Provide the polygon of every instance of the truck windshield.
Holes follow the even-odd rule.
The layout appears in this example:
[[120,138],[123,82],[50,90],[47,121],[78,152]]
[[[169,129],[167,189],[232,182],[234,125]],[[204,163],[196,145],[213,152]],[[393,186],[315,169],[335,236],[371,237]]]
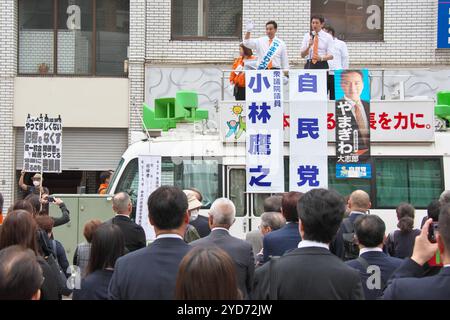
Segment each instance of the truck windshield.
[[124,158],[121,158],[121,159],[115,171],[114,172],[113,176],[110,181],[107,192],[107,194],[111,194],[111,189],[114,184],[115,180],[116,180],[121,169],[124,163]]
[[[218,159],[175,159],[162,157],[162,172],[161,181],[162,185],[171,185],[176,186],[182,189],[193,188],[197,189],[202,193],[203,199],[203,208],[209,208],[214,200],[220,196],[220,168]],[[137,200],[139,175],[138,168],[138,158],[133,158],[127,165],[121,176],[115,192],[127,192],[131,197],[134,205]]]

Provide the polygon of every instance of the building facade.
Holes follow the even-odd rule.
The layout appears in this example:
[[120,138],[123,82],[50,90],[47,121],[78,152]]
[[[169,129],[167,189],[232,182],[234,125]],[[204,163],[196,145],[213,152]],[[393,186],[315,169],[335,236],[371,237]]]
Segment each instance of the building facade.
[[23,128],[27,115],[49,114],[63,118],[63,174],[48,177],[50,182],[56,192],[76,192],[75,187],[87,187],[90,192],[94,191],[99,171],[113,169],[131,140],[134,132],[141,131],[140,113],[143,102],[151,104],[153,99],[162,95],[172,95],[179,89],[199,90],[201,104],[212,111],[218,99],[232,98],[226,86],[226,75],[221,70],[229,68],[237,54],[246,21],[251,20],[255,23],[254,37],[262,36],[267,20],[277,20],[279,27],[279,37],[286,41],[291,67],[301,68],[304,62],[300,56],[301,39],[308,32],[311,13],[322,13],[347,43],[349,48],[351,66],[375,68],[429,68],[443,71],[450,63],[450,50],[437,49],[437,25],[438,5],[436,0],[361,0],[357,1],[331,0],[325,3],[313,0],[119,0],[39,0],[3,0],[0,4],[0,50],[2,57],[0,61],[0,191],[5,198],[6,209],[17,195],[17,179],[22,166]]

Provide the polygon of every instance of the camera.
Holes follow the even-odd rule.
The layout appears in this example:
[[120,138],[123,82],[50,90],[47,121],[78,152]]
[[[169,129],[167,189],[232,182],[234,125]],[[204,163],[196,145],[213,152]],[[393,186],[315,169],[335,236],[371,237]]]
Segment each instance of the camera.
[[47,199],[49,203],[51,203],[55,202],[55,198],[50,196],[47,198]]
[[436,232],[438,229],[438,222],[432,222],[429,227],[428,234],[428,240],[432,243],[436,243]]

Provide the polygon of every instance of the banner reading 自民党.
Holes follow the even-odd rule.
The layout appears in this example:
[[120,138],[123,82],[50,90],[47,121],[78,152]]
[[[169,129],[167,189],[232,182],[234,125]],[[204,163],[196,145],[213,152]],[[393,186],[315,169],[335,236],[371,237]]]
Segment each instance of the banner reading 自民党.
[[43,117],[42,115],[39,117],[29,117],[27,118],[24,130],[24,164],[23,169],[28,172],[60,173],[62,166],[62,121],[60,117],[56,118],[50,118],[47,116]]
[[247,104],[246,117],[246,162],[247,192],[256,193],[271,193],[284,192],[283,136],[283,91],[282,72],[279,70],[252,70],[246,72],[246,100]]
[[369,73],[367,69],[361,70],[339,70],[335,71],[335,94],[336,100],[335,104],[336,136],[336,155],[337,159],[336,174],[336,178],[371,178],[370,147],[370,86]]
[[139,181],[137,202],[136,211],[136,223],[144,229],[147,242],[155,240],[155,232],[153,227],[149,222],[147,202],[151,193],[161,186],[161,156],[152,156],[146,155],[144,156],[139,156],[138,160],[139,166]]
[[290,79],[290,157],[289,191],[293,191],[306,192],[314,188],[327,188],[328,182],[327,129],[327,75],[326,70],[292,70],[289,75]]

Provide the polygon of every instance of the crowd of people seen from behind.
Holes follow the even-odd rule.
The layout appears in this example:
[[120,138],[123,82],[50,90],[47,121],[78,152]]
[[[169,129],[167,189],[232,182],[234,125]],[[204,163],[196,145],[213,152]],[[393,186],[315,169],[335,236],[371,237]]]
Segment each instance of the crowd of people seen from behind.
[[[410,203],[400,203],[396,209],[397,230],[387,233],[385,223],[379,216],[369,213],[372,204],[369,195],[360,189],[345,198],[333,190],[315,189],[306,193],[292,192],[274,195],[266,198],[259,228],[246,234],[246,241],[233,236],[231,230],[236,218],[236,205],[228,198],[216,198],[204,216],[201,191],[193,188],[184,190],[171,186],[162,186],[149,195],[147,204],[149,221],[154,228],[156,238],[148,244],[144,229],[133,221],[133,201],[125,191],[115,194],[112,199],[111,218],[105,221],[93,219],[85,224],[83,232],[85,241],[78,244],[70,266],[62,243],[54,238],[53,229],[70,221],[70,213],[63,201],[50,197],[48,190],[37,183],[22,189],[30,191],[25,199],[16,201],[7,211],[0,229],[0,299],[55,300],[70,297],[75,300],[186,299],[190,300],[217,299],[225,300],[326,299],[360,300],[365,299],[450,299],[450,191],[444,191],[440,197],[430,202],[420,229],[415,228],[415,209]],[[54,218],[49,215],[49,205],[58,206],[62,216]],[[374,278],[373,267],[380,271]],[[33,180],[40,182],[40,177],[35,175]],[[0,194],[0,209],[4,199]]]

